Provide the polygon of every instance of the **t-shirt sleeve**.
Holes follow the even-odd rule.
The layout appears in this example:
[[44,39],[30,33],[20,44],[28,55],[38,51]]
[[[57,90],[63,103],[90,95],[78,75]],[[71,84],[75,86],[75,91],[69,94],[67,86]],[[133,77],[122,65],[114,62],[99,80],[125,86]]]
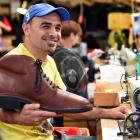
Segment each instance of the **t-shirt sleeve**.
[[50,58],[51,67],[53,68],[51,68],[53,72],[53,80],[56,86],[57,86],[61,89],[66,90],[66,87],[59,73],[55,62],[53,58],[52,57],[48,57]]

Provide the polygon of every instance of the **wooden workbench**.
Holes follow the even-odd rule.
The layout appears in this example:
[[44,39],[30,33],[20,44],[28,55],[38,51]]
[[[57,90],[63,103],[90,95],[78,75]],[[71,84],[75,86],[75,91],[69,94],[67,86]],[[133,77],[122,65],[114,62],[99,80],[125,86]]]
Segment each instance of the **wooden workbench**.
[[117,120],[109,119],[101,119],[97,121],[97,140],[123,140],[122,136],[119,136],[118,138],[117,133],[119,132],[119,128],[118,125]]
[[140,140],[140,138],[129,138],[126,136],[127,137],[120,136],[122,135],[118,136],[117,137],[117,133],[120,132],[117,120],[111,119],[102,119],[98,120],[96,125],[97,132],[96,137],[97,135],[97,140]]

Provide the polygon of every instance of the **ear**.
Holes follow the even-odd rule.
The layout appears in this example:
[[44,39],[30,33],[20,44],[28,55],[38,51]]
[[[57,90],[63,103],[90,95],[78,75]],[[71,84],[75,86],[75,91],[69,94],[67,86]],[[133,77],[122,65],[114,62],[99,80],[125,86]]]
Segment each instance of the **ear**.
[[29,25],[28,24],[24,24],[23,23],[22,28],[24,32],[24,34],[28,36],[29,34]]

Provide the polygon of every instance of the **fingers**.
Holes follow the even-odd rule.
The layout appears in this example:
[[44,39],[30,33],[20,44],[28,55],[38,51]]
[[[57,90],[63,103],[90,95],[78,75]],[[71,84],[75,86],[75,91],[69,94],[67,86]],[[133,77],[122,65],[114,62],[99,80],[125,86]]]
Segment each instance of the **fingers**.
[[118,107],[119,111],[124,114],[127,115],[129,114],[129,109],[125,106],[122,106]]
[[126,114],[120,112],[119,114],[118,112],[118,117],[117,118],[121,119],[125,119],[126,118]]
[[124,108],[120,106],[119,107],[113,108],[107,111],[109,111],[109,116],[107,117],[118,119],[125,119],[126,115],[124,111]]
[[55,117],[57,114],[54,112],[47,111],[43,111],[38,108],[40,108],[40,104],[35,103],[33,104],[27,104],[23,107],[22,111],[27,114],[31,114],[31,112],[33,116],[46,117]]
[[40,104],[34,103],[32,104],[25,104],[23,108],[23,109],[28,110],[35,110],[40,108]]
[[48,118],[57,116],[56,115],[56,113],[54,112],[44,111],[39,110],[32,112],[33,117],[34,116],[36,116],[39,117],[37,116],[41,117]]
[[40,104],[33,103],[35,104],[28,104],[24,105],[24,106],[21,111],[16,113],[16,117],[18,124],[29,125],[36,125],[40,124],[48,118],[55,117],[58,115],[54,112],[40,110]]
[[121,106],[123,109],[124,113],[128,115],[128,114],[132,113],[131,107],[128,103],[127,105],[123,105]]
[[118,112],[116,116],[116,117],[121,119],[125,119],[128,114],[128,109],[127,108],[123,106],[120,106],[116,108],[116,112]]

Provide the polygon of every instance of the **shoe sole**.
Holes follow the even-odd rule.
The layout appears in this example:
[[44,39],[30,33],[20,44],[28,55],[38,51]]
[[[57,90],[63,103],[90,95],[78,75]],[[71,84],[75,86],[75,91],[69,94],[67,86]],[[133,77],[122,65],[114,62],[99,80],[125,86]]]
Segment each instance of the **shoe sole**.
[[[25,104],[29,104],[34,103],[33,101],[25,98],[16,97],[14,96],[9,96],[4,95],[0,96],[0,107],[6,109],[4,110],[13,111],[18,111],[22,109]],[[41,110],[55,112],[59,114],[66,113],[80,113],[92,110],[92,106],[89,105],[89,106],[82,108],[68,108],[64,109],[66,108],[61,109],[57,108],[59,109],[55,108],[57,109],[51,109],[46,107],[42,107],[40,108]]]
[[30,100],[25,99],[21,98],[23,99],[17,97],[11,96],[0,96],[0,107],[6,109],[4,110],[12,111],[16,111],[21,110],[24,105],[26,104],[30,104],[33,102]]

